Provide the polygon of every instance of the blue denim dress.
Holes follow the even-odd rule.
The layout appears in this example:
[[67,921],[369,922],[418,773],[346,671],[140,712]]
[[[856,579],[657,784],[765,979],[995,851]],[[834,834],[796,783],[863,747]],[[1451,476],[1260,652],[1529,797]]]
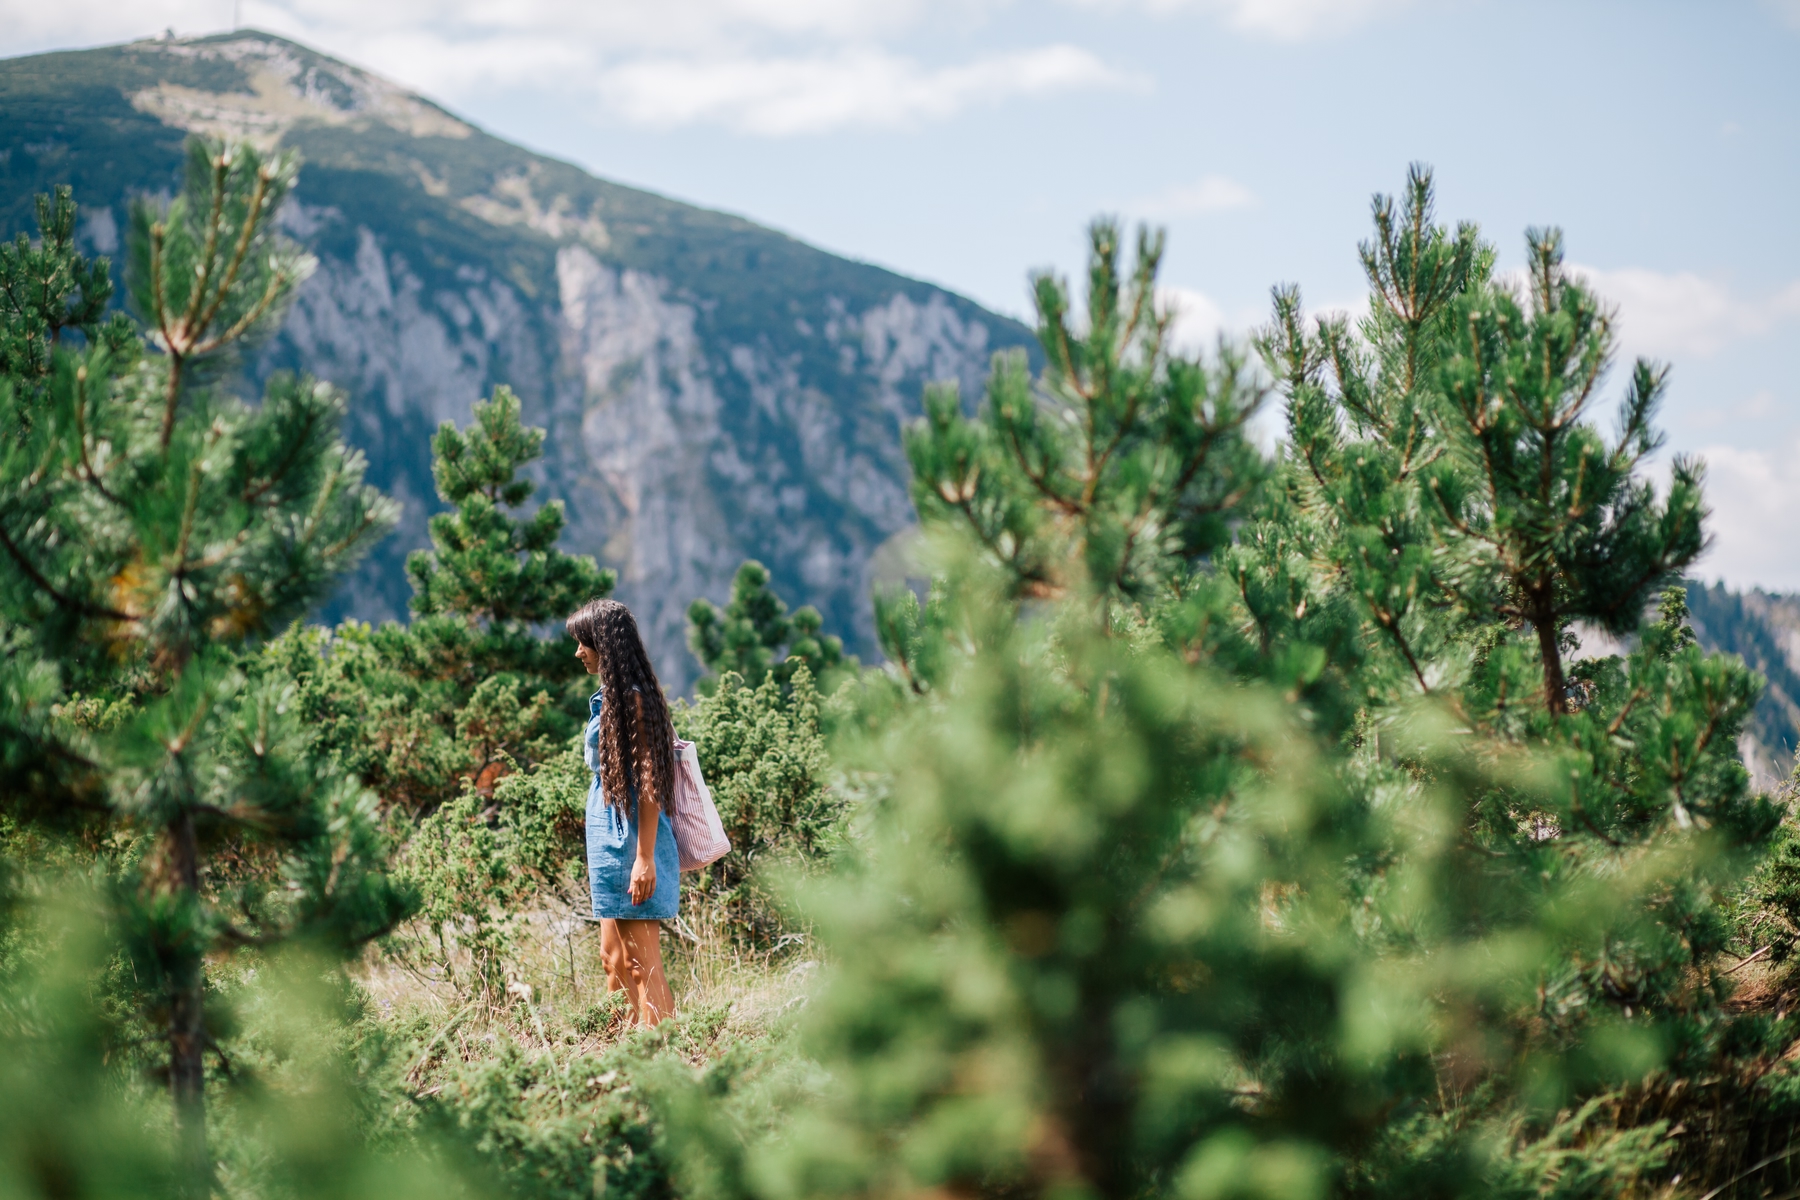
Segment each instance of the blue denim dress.
[[588,873],[593,914],[596,919],[673,919],[677,916],[679,892],[679,858],[670,818],[666,809],[659,811],[655,852],[657,884],[654,893],[643,905],[634,905],[630,898],[630,878],[637,851],[636,814],[636,790],[633,784],[629,804],[630,820],[623,808],[607,803],[598,771],[599,758],[600,716],[604,701],[604,688],[590,697],[590,718],[584,734],[584,756],[592,776],[586,799],[586,834]]

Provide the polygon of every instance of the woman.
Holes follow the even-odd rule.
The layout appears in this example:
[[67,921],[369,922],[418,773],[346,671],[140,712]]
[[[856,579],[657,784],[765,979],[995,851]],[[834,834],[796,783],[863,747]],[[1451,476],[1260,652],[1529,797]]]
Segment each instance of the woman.
[[679,887],[678,856],[668,810],[674,787],[673,732],[665,700],[630,611],[618,601],[603,599],[590,602],[567,619],[566,630],[577,642],[576,655],[601,686],[590,699],[590,718],[584,736],[586,762],[593,774],[586,801],[586,840],[593,915],[602,923],[602,954],[610,991],[625,991],[634,1025],[653,1026],[673,1013],[673,1001],[660,954],[660,922],[677,917]]

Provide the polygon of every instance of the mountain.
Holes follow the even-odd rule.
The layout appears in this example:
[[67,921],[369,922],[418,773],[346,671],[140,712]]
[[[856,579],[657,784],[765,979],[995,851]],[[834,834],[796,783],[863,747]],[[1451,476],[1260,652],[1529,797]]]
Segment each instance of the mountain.
[[[410,593],[400,566],[435,509],[428,440],[440,420],[468,421],[474,400],[502,381],[519,391],[529,420],[550,429],[540,497],[564,499],[571,517],[564,544],[616,566],[666,682],[683,689],[696,671],[684,643],[684,608],[697,595],[722,600],[743,557],[764,560],[784,595],[811,603],[864,655],[874,648],[867,595],[872,572],[904,556],[897,542],[913,520],[899,435],[930,379],[956,379],[974,397],[994,350],[1031,344],[1028,329],[939,288],[829,254],[744,220],[614,184],[491,136],[432,103],[375,76],[275,36],[252,31],[0,60],[0,235],[32,228],[32,195],[67,181],[84,207],[83,238],[93,252],[116,254],[130,198],[173,194],[188,132],[227,134],[297,148],[307,161],[284,225],[321,260],[281,331],[247,367],[255,385],[278,368],[308,369],[351,394],[348,435],[370,455],[370,479],[405,502],[403,524],[344,586],[326,616],[401,617]],[[1739,654],[1770,681],[1742,744],[1760,786],[1772,786],[1791,772],[1800,735],[1800,597],[1688,585],[1695,629],[1707,648]]]
[[664,681],[684,688],[696,669],[684,646],[684,609],[698,595],[722,600],[742,559],[762,559],[783,595],[815,604],[854,649],[871,652],[870,559],[913,520],[899,435],[928,381],[954,378],[974,397],[995,350],[1031,344],[1029,330],[942,289],[827,253],[748,221],[605,181],[487,134],[427,100],[364,71],[273,35],[250,31],[0,60],[0,234],[32,229],[31,196],[67,181],[85,210],[81,234],[90,251],[116,255],[130,198],[173,194],[187,133],[228,134],[299,149],[306,161],[284,227],[321,260],[278,335],[245,367],[256,383],[277,369],[305,369],[346,389],[352,400],[347,435],[369,455],[371,480],[405,504],[401,526],[345,585],[326,613],[376,620],[403,615],[409,593],[400,565],[435,509],[428,438],[441,420],[468,421],[474,401],[502,381],[520,393],[527,419],[550,430],[539,498],[562,498],[570,516],[564,545],[620,569],[620,596],[635,608]]
[[[1765,688],[1739,739],[1739,751],[1756,787],[1772,791],[1787,781],[1794,771],[1800,739],[1800,595],[1787,595],[1755,589],[1737,593],[1721,585],[1689,580],[1685,583],[1692,630],[1705,651],[1738,655],[1767,681]],[[1581,647],[1578,658],[1628,653],[1635,645],[1635,638],[1615,639],[1596,627],[1581,625],[1576,628]]]
[[1800,742],[1800,596],[1776,594],[1756,589],[1738,594],[1719,584],[1707,585],[1690,582],[1687,589],[1693,628],[1702,645],[1711,650],[1739,655],[1769,682],[1739,743],[1744,758],[1759,786],[1772,787],[1789,777],[1795,766],[1796,747]]

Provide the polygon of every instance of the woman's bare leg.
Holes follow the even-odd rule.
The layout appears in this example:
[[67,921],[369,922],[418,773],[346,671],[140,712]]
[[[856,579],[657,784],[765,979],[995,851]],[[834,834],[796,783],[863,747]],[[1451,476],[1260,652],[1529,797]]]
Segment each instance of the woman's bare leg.
[[[629,1014],[629,1024],[634,1025],[639,1023],[638,997],[632,983],[630,959],[620,927],[621,922],[613,919],[604,919],[601,923],[601,953],[609,992],[624,992]],[[630,925],[637,922],[623,922]]]
[[666,977],[660,950],[660,920],[621,920],[606,922],[616,927],[623,949],[627,976],[626,990],[632,1001],[634,1020],[640,1026],[653,1026],[674,1013],[674,999]]

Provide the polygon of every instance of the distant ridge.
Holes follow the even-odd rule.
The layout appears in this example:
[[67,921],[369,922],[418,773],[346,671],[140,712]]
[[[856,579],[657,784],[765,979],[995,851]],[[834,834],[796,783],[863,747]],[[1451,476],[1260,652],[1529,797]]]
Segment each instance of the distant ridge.
[[467,421],[473,401],[499,381],[514,385],[531,421],[550,428],[542,498],[563,498],[570,511],[567,544],[621,569],[621,595],[639,611],[660,673],[682,688],[695,670],[683,644],[683,610],[696,595],[722,599],[742,558],[764,560],[784,595],[816,604],[859,651],[873,648],[867,597],[871,557],[912,522],[899,434],[929,380],[954,379],[976,396],[994,350],[1032,344],[1027,329],[940,288],[827,253],[748,221],[615,184],[496,138],[404,88],[278,36],[248,29],[224,36],[164,39],[0,61],[0,236],[31,228],[31,195],[68,181],[86,210],[81,234],[91,250],[116,253],[129,196],[173,192],[185,135],[205,131],[298,148],[307,160],[285,227],[322,260],[280,334],[246,368],[257,378],[284,367],[311,370],[351,393],[350,437],[370,455],[371,478],[406,504],[402,527],[344,587],[331,612],[375,619],[402,614],[409,593],[399,562],[424,541],[424,520],[434,508],[427,439],[440,420]]
[[1716,584],[1689,583],[1688,595],[1693,627],[1702,645],[1711,650],[1739,655],[1769,682],[1743,738],[1744,760],[1761,786],[1772,787],[1788,778],[1794,769],[1796,745],[1800,745],[1800,596],[1771,593],[1758,589],[1738,593]]

